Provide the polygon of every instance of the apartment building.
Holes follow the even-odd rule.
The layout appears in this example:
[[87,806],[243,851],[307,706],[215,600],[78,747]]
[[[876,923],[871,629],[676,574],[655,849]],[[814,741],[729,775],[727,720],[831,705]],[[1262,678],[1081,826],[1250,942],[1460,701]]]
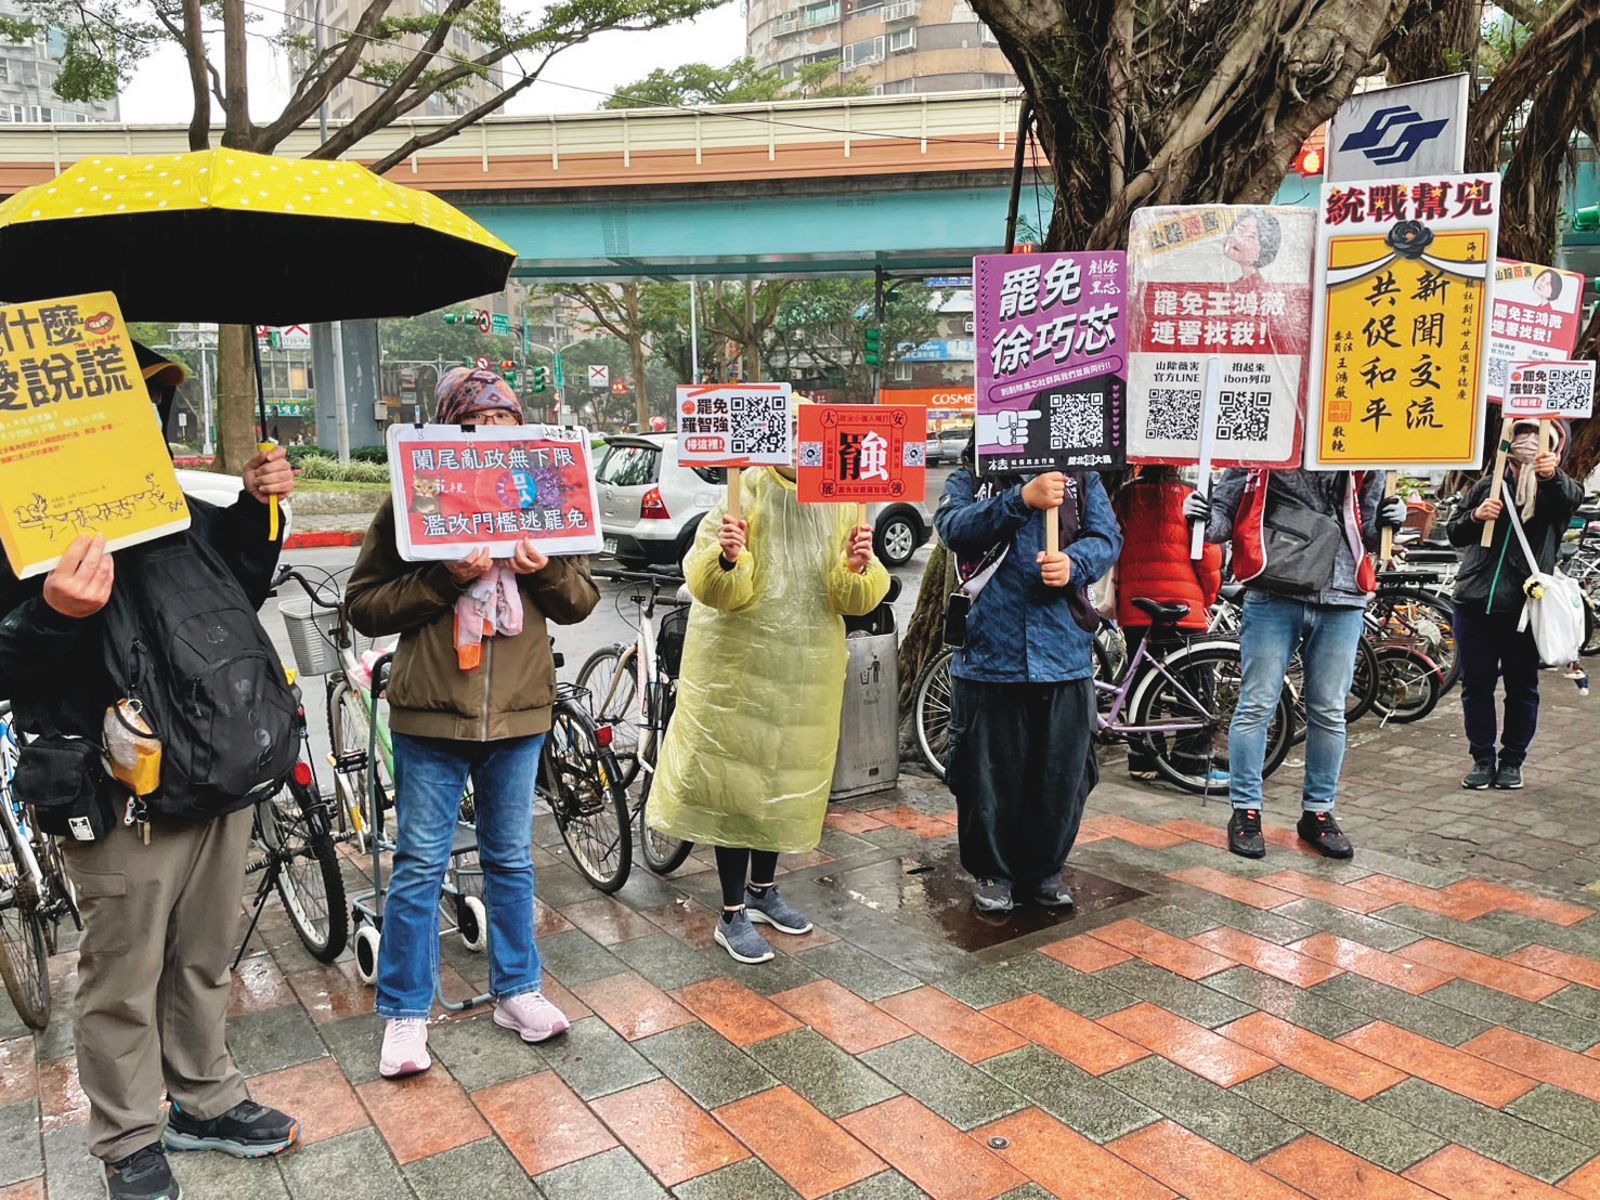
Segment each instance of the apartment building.
[[[32,39],[21,43],[0,39],[0,124],[114,122],[119,120],[118,101],[87,104],[62,100],[53,90],[59,69],[59,59],[65,51],[65,35],[57,29],[44,29]],[[26,15],[19,9],[0,0],[0,15],[18,17]]]

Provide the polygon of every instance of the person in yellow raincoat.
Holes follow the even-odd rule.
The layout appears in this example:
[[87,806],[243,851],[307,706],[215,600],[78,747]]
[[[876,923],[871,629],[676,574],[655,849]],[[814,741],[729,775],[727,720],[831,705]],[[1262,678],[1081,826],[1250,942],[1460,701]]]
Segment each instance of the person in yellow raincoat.
[[649,824],[663,833],[715,847],[724,905],[714,938],[739,962],[756,963],[773,958],[773,951],[751,923],[757,921],[789,934],[806,934],[812,924],[780,898],[774,879],[778,854],[810,852],[820,839],[837,753],[847,655],[843,615],[866,616],[886,597],[890,577],[873,556],[871,529],[854,525],[854,505],[798,504],[792,469],[758,468],[741,471],[742,521],[729,517],[723,505],[709,512],[683,565],[693,602],[684,649],[676,708],[665,738],[647,812]]

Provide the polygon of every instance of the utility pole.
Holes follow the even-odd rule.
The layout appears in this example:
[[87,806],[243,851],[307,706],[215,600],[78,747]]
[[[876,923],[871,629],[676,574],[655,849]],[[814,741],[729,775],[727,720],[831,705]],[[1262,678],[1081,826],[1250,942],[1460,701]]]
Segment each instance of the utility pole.
[[[344,376],[345,368],[341,322],[335,321],[329,325],[332,345],[336,440],[337,461],[346,465],[350,460],[350,442],[349,413]],[[317,0],[314,9],[314,43],[319,62],[324,45],[324,32],[321,0]],[[323,145],[329,138],[326,98],[318,107],[319,138]]]
[[[880,264],[874,268],[874,327],[882,331],[885,312],[885,271]],[[876,403],[880,393],[881,381],[881,362],[872,364],[868,403]]]

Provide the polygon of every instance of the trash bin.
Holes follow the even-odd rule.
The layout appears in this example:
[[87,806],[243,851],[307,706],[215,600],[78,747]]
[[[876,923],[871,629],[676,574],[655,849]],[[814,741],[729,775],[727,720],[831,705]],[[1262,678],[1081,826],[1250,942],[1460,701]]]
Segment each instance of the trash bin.
[[839,801],[890,789],[897,785],[899,760],[897,637],[892,603],[899,591],[898,580],[892,580],[891,591],[882,604],[868,617],[846,618],[848,661],[844,692],[839,747],[830,798]]

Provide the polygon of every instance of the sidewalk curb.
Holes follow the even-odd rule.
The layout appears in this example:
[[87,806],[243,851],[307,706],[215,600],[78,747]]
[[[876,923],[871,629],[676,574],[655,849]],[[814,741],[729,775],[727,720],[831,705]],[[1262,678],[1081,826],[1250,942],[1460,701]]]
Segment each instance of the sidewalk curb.
[[284,542],[283,549],[288,550],[360,546],[365,538],[365,531],[310,531],[302,533],[291,534]]

